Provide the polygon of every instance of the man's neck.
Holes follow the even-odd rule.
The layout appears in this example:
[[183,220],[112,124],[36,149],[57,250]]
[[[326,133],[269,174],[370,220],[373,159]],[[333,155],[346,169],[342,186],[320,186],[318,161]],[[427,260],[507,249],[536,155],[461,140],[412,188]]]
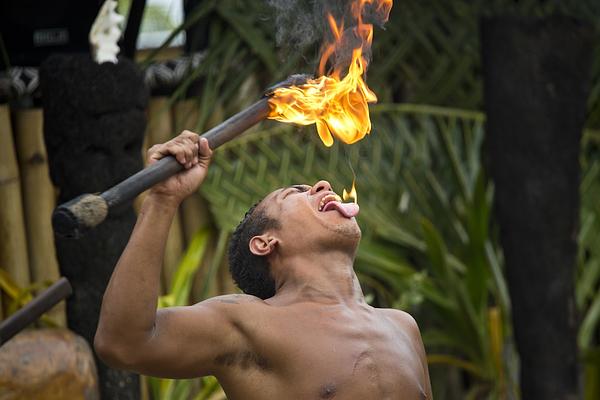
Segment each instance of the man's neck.
[[325,304],[351,304],[364,303],[364,296],[353,268],[353,256],[340,251],[333,251],[324,253],[311,253],[276,259],[276,271],[275,275],[276,285],[276,298],[287,303],[306,301]]

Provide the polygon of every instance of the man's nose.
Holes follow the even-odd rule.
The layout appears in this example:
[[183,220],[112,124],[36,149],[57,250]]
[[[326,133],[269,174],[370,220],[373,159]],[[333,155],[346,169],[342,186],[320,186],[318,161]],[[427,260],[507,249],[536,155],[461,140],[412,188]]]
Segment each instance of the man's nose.
[[311,195],[313,195],[319,192],[324,191],[332,191],[332,188],[329,182],[325,181],[326,180],[321,180],[314,184],[311,189]]

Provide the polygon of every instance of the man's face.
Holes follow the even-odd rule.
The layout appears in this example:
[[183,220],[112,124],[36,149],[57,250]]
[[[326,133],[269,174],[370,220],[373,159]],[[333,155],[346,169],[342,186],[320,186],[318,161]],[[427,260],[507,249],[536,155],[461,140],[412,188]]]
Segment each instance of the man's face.
[[352,212],[347,211],[355,206],[344,207],[339,204],[341,200],[333,191],[330,184],[326,181],[320,181],[312,186],[308,185],[295,185],[279,189],[271,193],[263,200],[262,205],[269,216],[277,220],[280,226],[274,233],[279,241],[282,250],[300,251],[305,250],[326,250],[334,247],[346,250],[356,248],[361,236],[361,232]]

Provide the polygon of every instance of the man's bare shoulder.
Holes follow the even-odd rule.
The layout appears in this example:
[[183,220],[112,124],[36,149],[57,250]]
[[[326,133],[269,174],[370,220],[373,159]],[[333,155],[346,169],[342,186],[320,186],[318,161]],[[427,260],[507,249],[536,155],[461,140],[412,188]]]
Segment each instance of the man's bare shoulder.
[[431,387],[427,363],[427,359],[421,335],[417,322],[409,313],[395,309],[379,309],[391,320],[392,320],[409,339],[413,344],[415,352],[419,356],[423,372],[422,382],[423,398],[430,399],[432,398]]
[[231,305],[242,305],[246,304],[259,305],[268,305],[265,301],[255,296],[244,294],[227,294],[213,297],[196,304],[197,305],[216,305],[220,304]]
[[420,336],[419,328],[417,323],[413,316],[406,312],[401,310],[395,309],[382,308],[377,310],[388,318],[400,328],[404,331],[408,333],[412,336]]
[[176,319],[184,320],[188,323],[199,323],[204,326],[208,318],[213,322],[218,321],[231,323],[241,319],[245,315],[254,316],[263,310],[267,310],[267,304],[261,299],[254,296],[242,294],[228,294],[213,297],[189,306],[175,307],[169,307],[158,310],[158,315],[164,320],[168,320],[172,321]]
[[258,297],[246,294],[227,294],[219,296],[215,296],[195,304],[192,307],[210,308],[226,312],[229,311],[255,309],[259,310],[267,307],[268,305],[265,301]]
[[205,318],[211,318],[223,321],[229,323],[231,328],[239,329],[244,326],[249,322],[268,318],[270,307],[265,301],[255,296],[243,294],[227,294],[225,295],[215,296],[195,304],[188,307],[194,316],[198,317],[202,316],[202,318],[197,318],[195,322],[204,323]]

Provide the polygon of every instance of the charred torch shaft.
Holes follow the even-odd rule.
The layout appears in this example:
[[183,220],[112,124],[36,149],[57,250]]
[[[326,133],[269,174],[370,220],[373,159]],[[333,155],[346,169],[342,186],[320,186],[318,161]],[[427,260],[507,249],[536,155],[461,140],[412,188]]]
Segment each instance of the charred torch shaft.
[[[168,156],[135,174],[99,195],[85,194],[59,206],[54,212],[52,221],[55,232],[60,236],[78,238],[83,231],[94,227],[104,221],[111,209],[130,202],[138,195],[154,185],[183,170],[183,166],[172,156]],[[265,97],[200,136],[207,139],[210,146],[213,150],[241,134],[252,126],[265,119],[269,115],[270,109],[268,98]]]

